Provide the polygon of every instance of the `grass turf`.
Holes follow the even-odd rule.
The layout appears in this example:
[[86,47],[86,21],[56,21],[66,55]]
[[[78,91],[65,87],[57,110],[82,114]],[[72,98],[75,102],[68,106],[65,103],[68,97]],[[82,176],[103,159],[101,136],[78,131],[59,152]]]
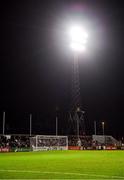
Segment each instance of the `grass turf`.
[[124,179],[124,151],[47,151],[41,152],[28,152],[6,153],[0,153],[0,179]]

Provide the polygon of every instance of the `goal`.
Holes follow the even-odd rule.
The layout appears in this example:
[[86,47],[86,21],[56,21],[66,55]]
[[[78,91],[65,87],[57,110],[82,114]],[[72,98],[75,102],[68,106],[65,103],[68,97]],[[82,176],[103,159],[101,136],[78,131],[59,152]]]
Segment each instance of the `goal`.
[[37,135],[33,137],[30,137],[30,145],[33,151],[48,150],[68,150],[68,137],[66,136],[53,136],[41,135]]

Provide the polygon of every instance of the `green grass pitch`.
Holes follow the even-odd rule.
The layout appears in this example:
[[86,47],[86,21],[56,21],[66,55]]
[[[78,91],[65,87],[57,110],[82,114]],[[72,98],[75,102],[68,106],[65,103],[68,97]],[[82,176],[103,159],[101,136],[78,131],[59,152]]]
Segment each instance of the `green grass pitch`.
[[0,153],[0,179],[124,179],[124,151],[77,151],[71,150],[73,151],[53,151],[31,152],[26,152],[6,153]]

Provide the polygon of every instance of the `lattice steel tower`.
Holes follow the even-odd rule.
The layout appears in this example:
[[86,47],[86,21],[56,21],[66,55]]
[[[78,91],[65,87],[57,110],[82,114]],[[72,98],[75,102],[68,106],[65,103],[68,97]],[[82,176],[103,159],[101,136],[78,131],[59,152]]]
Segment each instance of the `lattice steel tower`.
[[78,140],[80,135],[84,135],[85,133],[85,127],[84,116],[84,112],[82,108],[81,97],[80,87],[79,72],[79,68],[78,55],[76,52],[74,55],[73,67],[72,74],[72,79],[71,96],[71,104],[69,116],[70,116],[69,118],[71,122],[71,127],[73,131],[77,136]]
[[[80,85],[79,74],[79,55],[80,51],[84,51],[85,49],[85,45],[87,41],[87,37],[88,37],[86,32],[80,27],[73,27],[70,32],[71,38],[71,47],[74,51],[73,69],[72,76],[72,85],[71,89],[72,89],[71,97],[71,101],[70,116],[71,123],[74,131],[77,136],[78,141],[80,140],[79,137],[81,135],[84,135],[85,133],[85,127],[84,116],[84,112],[82,108],[81,99]],[[81,134],[80,133],[81,131]]]

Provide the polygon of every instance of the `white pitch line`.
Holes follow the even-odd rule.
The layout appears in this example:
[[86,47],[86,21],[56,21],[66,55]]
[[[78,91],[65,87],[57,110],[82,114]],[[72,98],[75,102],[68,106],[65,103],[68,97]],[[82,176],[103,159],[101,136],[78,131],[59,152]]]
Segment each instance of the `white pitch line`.
[[91,176],[105,178],[109,178],[107,179],[112,178],[119,179],[117,178],[122,179],[124,179],[124,176],[115,176],[101,175],[94,174],[80,173],[73,173],[69,172],[71,173],[67,172],[49,172],[45,171],[47,172],[38,171],[24,170],[9,170],[5,169],[7,170],[0,169],[0,172],[10,172],[25,173],[34,173],[49,174],[61,174],[68,175],[83,176]]

